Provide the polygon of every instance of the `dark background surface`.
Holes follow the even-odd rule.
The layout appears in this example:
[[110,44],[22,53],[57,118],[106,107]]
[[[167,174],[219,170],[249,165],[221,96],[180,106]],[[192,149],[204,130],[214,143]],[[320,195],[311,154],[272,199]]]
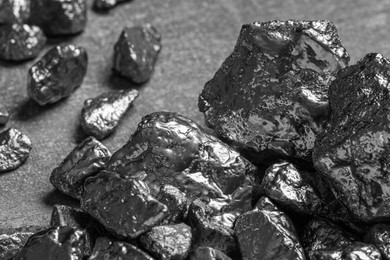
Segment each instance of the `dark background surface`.
[[390,31],[389,27],[390,1],[386,0],[379,1],[355,0],[342,1],[336,0],[275,0],[269,1],[251,0],[135,0],[132,2],[120,5],[106,14],[98,14],[88,9],[89,21],[85,32],[75,37],[52,39],[48,42],[52,45],[62,42],[75,43],[86,48],[89,55],[89,67],[83,85],[68,98],[54,105],[42,108],[29,100],[26,89],[26,79],[27,71],[33,63],[12,64],[0,62],[0,99],[12,113],[11,118],[6,127],[16,127],[29,136],[33,144],[33,148],[26,163],[16,171],[0,174],[0,228],[30,225],[48,225],[52,207],[56,203],[77,205],[77,201],[72,200],[56,191],[49,182],[50,173],[85,136],[79,126],[79,116],[84,100],[110,90],[136,87],[126,81],[111,76],[113,46],[124,26],[131,26],[147,22],[154,24],[161,33],[163,46],[152,79],[140,88],[140,95],[114,134],[102,142],[113,152],[121,147],[135,129],[141,118],[148,113],[161,110],[179,112],[204,126],[204,119],[197,107],[197,100],[205,82],[212,77],[222,62],[232,51],[242,24],[257,21],[264,21],[278,19],[328,19],[336,23],[343,45],[351,54],[351,65],[369,52],[379,52],[390,58]]

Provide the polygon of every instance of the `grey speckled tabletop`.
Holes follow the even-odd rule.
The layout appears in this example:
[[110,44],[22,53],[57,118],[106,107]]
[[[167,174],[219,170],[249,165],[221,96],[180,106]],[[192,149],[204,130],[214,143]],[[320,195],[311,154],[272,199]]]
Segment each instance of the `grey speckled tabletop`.
[[390,36],[389,32],[390,14],[390,2],[386,0],[367,1],[363,0],[269,0],[135,0],[129,3],[120,5],[107,14],[98,14],[89,10],[89,21],[85,32],[75,37],[49,40],[51,45],[63,42],[71,42],[85,47],[89,54],[89,67],[83,85],[68,98],[54,105],[42,108],[30,101],[26,89],[26,77],[28,68],[32,65],[33,61],[21,64],[0,63],[0,102],[4,102],[12,114],[11,119],[6,127],[16,127],[28,135],[33,143],[33,149],[27,162],[17,170],[0,175],[0,228],[28,225],[48,225],[52,206],[57,203],[77,205],[77,201],[72,200],[56,191],[49,182],[50,173],[84,136],[79,126],[79,116],[84,100],[109,90],[135,87],[124,80],[112,77],[111,70],[113,46],[123,27],[149,22],[153,23],[163,35],[163,47],[152,78],[149,82],[140,88],[140,96],[127,114],[115,133],[102,142],[113,152],[121,147],[135,129],[142,116],[155,111],[173,111],[181,113],[204,125],[204,119],[197,107],[197,100],[205,82],[211,78],[222,62],[232,51],[242,24],[251,22],[278,19],[330,19],[336,24],[343,44],[351,55],[351,65],[368,52],[379,52],[390,58]]

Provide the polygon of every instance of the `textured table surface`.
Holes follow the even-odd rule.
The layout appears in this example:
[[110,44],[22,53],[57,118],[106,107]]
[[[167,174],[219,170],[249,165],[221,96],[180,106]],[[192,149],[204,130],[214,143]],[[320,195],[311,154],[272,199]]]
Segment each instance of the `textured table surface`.
[[316,1],[308,0],[175,0],[135,0],[130,3],[121,5],[106,14],[97,14],[89,9],[89,21],[85,32],[75,37],[49,40],[51,45],[63,42],[71,42],[85,47],[89,54],[89,68],[83,84],[73,95],[59,103],[46,107],[40,107],[28,99],[26,88],[26,72],[33,62],[18,64],[0,63],[0,99],[9,109],[12,114],[10,121],[6,127],[16,127],[28,135],[33,143],[33,149],[27,162],[17,170],[0,175],[0,227],[17,227],[25,225],[48,225],[52,207],[56,203],[77,205],[77,201],[72,200],[56,191],[49,182],[50,173],[85,136],[79,126],[79,117],[81,108],[85,99],[113,89],[134,88],[125,80],[112,77],[111,69],[113,46],[123,27],[149,22],[153,23],[163,35],[163,47],[153,77],[148,83],[140,87],[140,96],[127,114],[115,133],[102,142],[113,152],[121,147],[135,129],[142,116],[155,111],[173,111],[181,113],[204,125],[203,115],[198,111],[197,100],[205,82],[211,78],[222,62],[232,51],[242,24],[251,22],[278,19],[330,19],[336,24],[343,44],[350,54],[352,64],[369,52],[379,52],[390,58],[390,36],[388,26],[390,22],[390,2],[386,0],[367,1],[363,0],[321,0]]

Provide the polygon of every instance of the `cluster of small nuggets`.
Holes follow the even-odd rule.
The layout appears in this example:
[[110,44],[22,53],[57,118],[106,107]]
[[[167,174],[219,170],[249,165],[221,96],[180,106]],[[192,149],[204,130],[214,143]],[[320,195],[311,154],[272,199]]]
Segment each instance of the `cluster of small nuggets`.
[[[243,259],[389,259],[390,246],[389,227],[386,223],[390,220],[389,194],[390,182],[388,154],[390,150],[389,106],[390,96],[388,85],[390,78],[390,61],[377,53],[368,54],[355,65],[348,66],[349,56],[342,46],[334,25],[327,21],[272,21],[244,25],[234,51],[225,61],[215,75],[205,86],[199,98],[199,108],[205,115],[207,125],[214,129],[217,135],[255,164],[265,166],[264,175],[256,179],[255,208],[239,216],[234,227]],[[274,230],[264,229],[264,218],[276,225]],[[272,206],[264,207],[266,200]],[[271,247],[268,241],[274,241]]]
[[[87,12],[85,0],[73,0],[69,1],[57,0],[17,0],[5,0],[0,2],[0,46],[0,59],[15,61],[20,61],[35,58],[43,48],[46,42],[45,34],[49,36],[70,35],[80,33],[85,29],[87,21]],[[29,69],[27,77],[27,91],[31,99],[41,106],[55,103],[71,95],[82,83],[87,71],[88,63],[88,55],[85,48],[69,44],[63,44],[54,47],[49,50]],[[119,74],[138,84],[148,81],[152,74],[157,57],[161,48],[161,36],[153,26],[149,24],[125,28],[119,38],[114,50],[114,71]],[[81,126],[87,134],[101,140],[113,133],[127,111],[138,96],[138,90],[121,90],[103,93],[97,97],[87,99],[81,112]],[[31,146],[31,141],[16,129],[10,129],[0,134],[0,172],[13,170],[24,163],[28,157]],[[6,108],[0,104],[0,125],[4,125],[8,122],[10,115]]]
[[[54,207],[50,227],[32,235],[26,231],[6,232],[0,236],[0,257],[7,259],[190,259],[222,260],[235,259],[390,259],[390,218],[389,195],[390,181],[388,171],[390,146],[389,99],[390,61],[378,54],[368,54],[355,65],[348,66],[349,56],[341,44],[335,26],[329,21],[292,21],[245,24],[233,52],[205,87],[199,98],[199,108],[205,115],[207,123],[224,142],[205,131],[193,121],[176,113],[158,112],[145,116],[126,144],[113,154],[99,141],[112,132],[139,92],[133,90],[108,93],[86,101],[82,113],[82,126],[90,136],[77,146],[51,174],[50,181],[59,191],[80,201],[81,209],[60,205]],[[85,73],[87,58],[85,51],[77,46],[57,46],[44,56],[29,72],[29,94],[41,105],[54,102],[71,94],[81,83]],[[114,71],[139,84],[148,80],[161,47],[159,33],[150,25],[124,29],[115,47]],[[0,134],[0,150],[6,157],[0,157],[0,171],[17,168],[27,157],[31,146],[29,139],[14,129]],[[118,1],[95,1],[95,7],[105,9],[114,6]],[[79,75],[72,75],[72,83],[60,72],[77,68]],[[39,76],[45,70],[46,79]],[[78,24],[68,30],[77,30]]]

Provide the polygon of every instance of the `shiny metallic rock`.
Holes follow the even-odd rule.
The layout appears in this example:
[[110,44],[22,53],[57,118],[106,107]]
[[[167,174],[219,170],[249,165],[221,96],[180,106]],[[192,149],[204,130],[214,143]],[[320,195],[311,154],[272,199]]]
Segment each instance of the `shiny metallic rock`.
[[206,133],[201,127],[191,120],[179,114],[167,112],[156,112],[144,117],[127,143],[112,156],[108,165],[109,170],[120,173],[122,176],[140,179],[147,183],[151,190],[152,195],[156,196],[162,185],[167,184],[173,185],[185,193],[189,199],[201,198],[220,214],[221,221],[227,220],[231,223],[240,213],[252,209],[251,202],[253,183],[253,177],[257,168],[249,162],[237,152],[216,138]]
[[125,238],[132,239],[137,237],[157,225],[167,216],[168,212],[166,205],[162,204],[150,195],[148,187],[141,181],[134,179],[126,179],[114,172],[102,171],[100,173],[86,180],[84,186],[84,192],[81,201],[82,208],[101,223],[106,229],[118,238]]
[[380,251],[373,245],[372,245],[356,242],[349,246],[348,246],[344,249],[343,250],[342,259],[352,259],[350,260],[357,259],[378,260],[382,259]]
[[22,23],[27,21],[27,20],[30,16],[30,1],[32,0],[1,0],[0,3],[0,24],[5,24]]
[[5,260],[11,260],[16,254],[24,245],[27,241],[30,236],[34,234],[30,232],[15,232],[17,233],[9,234],[0,234],[0,259]]
[[373,245],[366,244],[358,242],[356,242],[344,248],[329,249],[317,250],[313,252],[310,256],[312,260],[381,260],[382,258],[379,250]]
[[111,9],[117,5],[117,4],[130,1],[131,0],[95,0],[94,3],[94,8],[98,10],[105,11]]
[[104,11],[108,10],[112,8],[116,5],[118,1],[116,0],[95,0],[94,3],[94,8],[98,10]]
[[331,114],[329,124],[324,133],[316,144],[313,159],[316,168],[330,184],[336,198],[349,211],[356,221],[367,222],[385,220],[390,220],[390,192],[390,178],[388,149],[390,142],[390,118],[387,113],[390,108],[390,91],[387,83],[390,79],[390,61],[379,54],[372,53],[367,55],[356,64],[348,67],[341,71],[335,81],[333,81],[329,89],[330,108]]
[[[320,250],[314,251],[311,255],[311,256],[310,260],[343,260],[342,255],[342,251],[337,249],[333,250],[328,250],[324,249],[326,250]],[[368,258],[367,260],[369,260]]]
[[89,137],[71,151],[69,155],[63,160],[61,164],[52,171],[50,178],[50,182],[60,191],[76,199],[80,199],[83,191],[83,185],[86,178],[95,175],[101,170],[103,170],[111,155],[110,151],[101,143],[92,137]]
[[39,27],[33,25],[21,24],[10,24],[6,25],[0,26],[0,59],[11,61],[21,61],[31,59],[37,57],[44,47],[46,42],[46,38],[42,31]]
[[75,89],[81,85],[87,70],[88,60],[87,52],[84,48],[71,45],[60,45],[51,49],[36,63],[31,67],[28,73],[28,83],[27,85],[29,96],[37,102],[38,104],[43,105],[56,102],[70,95]]
[[88,226],[92,224],[97,224],[87,213],[80,209],[75,208],[65,205],[61,205],[55,204],[57,205],[54,205],[51,217],[50,225],[51,227],[62,226],[67,226],[76,228],[80,229],[84,229]]
[[194,250],[190,253],[189,260],[230,260],[232,259],[219,250],[210,247],[204,246],[206,247],[199,247]]
[[305,176],[318,173],[307,173],[303,171],[299,171],[293,164],[286,162],[279,163],[274,164],[267,169],[261,184],[260,188],[265,194],[282,208],[291,210],[295,212],[307,215],[317,215],[323,205],[321,197],[310,182]]
[[161,36],[151,24],[145,24],[141,26],[128,27],[123,30],[117,42],[114,47],[114,53],[113,70],[119,74],[130,79],[131,80],[136,83],[142,83],[148,81],[152,74],[157,57],[161,49]]
[[370,226],[371,225],[367,223],[357,222],[356,221],[347,210],[337,199],[329,187],[329,185],[324,179],[322,175],[315,170],[313,168],[310,172],[300,171],[305,178],[316,191],[320,195],[321,199],[322,205],[318,212],[315,212],[314,216],[325,219],[329,220],[334,223],[341,226],[354,233],[362,236],[367,233]]
[[176,224],[182,222],[187,213],[189,204],[185,193],[181,191],[177,188],[171,185],[163,185],[160,190],[156,197],[157,200],[164,204],[168,207],[168,216],[160,223],[165,224]]
[[56,227],[41,231],[30,237],[24,246],[15,256],[14,260],[57,260],[61,259],[78,260],[82,260],[84,256],[85,239],[85,235],[83,231],[73,228],[64,226],[66,227]]
[[18,130],[13,128],[11,128],[1,133],[0,134],[0,172],[10,171],[17,168],[23,164],[27,159],[29,155],[32,145],[30,139],[25,135]]
[[320,250],[324,251],[337,249],[341,249],[345,248],[358,240],[355,236],[341,228],[341,227],[329,221],[321,219],[313,219],[308,223],[304,229],[301,241],[304,248],[310,259],[312,254],[316,251]]
[[85,232],[85,240],[84,255],[91,255],[93,249],[95,244],[96,239],[101,236],[106,234],[105,229],[97,222],[83,210],[75,208],[65,205],[54,205],[51,217],[50,226],[53,227],[61,227],[66,226],[79,229]]
[[294,226],[290,218],[276,207],[267,197],[262,197],[252,211],[245,212],[237,218],[234,229],[236,233],[243,259],[256,259],[260,260],[273,259],[306,259],[304,252],[299,240]]
[[384,260],[390,260],[390,225],[384,224],[377,224],[373,226],[372,226],[364,238],[364,242],[374,245],[379,249]]
[[120,91],[104,93],[94,98],[88,99],[84,102],[84,106],[81,113],[81,124],[84,130],[87,134],[95,137],[100,140],[104,138],[113,132],[130,106],[138,96],[138,90],[133,90],[129,91],[121,90]]
[[339,222],[344,220],[348,221],[352,221],[352,219],[349,213],[337,200],[329,188],[329,186],[327,186],[328,190],[323,201],[325,205],[322,207],[319,213],[319,216],[322,217],[329,219],[335,222]]
[[31,16],[28,23],[38,25],[48,35],[52,36],[67,35],[73,35],[81,32],[85,29],[87,22],[87,5],[86,0],[31,0]]
[[213,219],[213,209],[202,201],[203,200],[197,199],[190,204],[186,221],[193,229],[193,247],[209,246],[219,250],[223,252],[234,259],[239,259],[241,257],[235,234],[232,228],[226,226]]
[[140,237],[140,242],[144,249],[149,252],[158,259],[165,260],[182,260],[186,259],[190,249],[192,240],[192,235],[191,228],[183,223],[178,224],[158,226],[154,227],[149,231]]
[[1,104],[0,105],[0,126],[3,125],[5,125],[8,121],[10,116],[8,111],[6,107]]
[[276,158],[280,157],[294,159],[299,159],[311,162],[311,157],[316,137],[323,129],[328,117],[328,85],[338,71],[346,66],[349,60],[349,55],[341,44],[336,28],[333,23],[324,20],[306,21],[298,20],[280,21],[276,20],[268,22],[259,22],[243,25],[241,32],[233,52],[225,61],[212,79],[205,86],[199,98],[199,110],[205,114],[206,124],[214,129],[219,136],[247,155],[252,160],[259,163],[268,164],[274,163]]
[[330,201],[325,200],[324,205],[318,215],[321,219],[322,218],[329,220],[358,235],[362,236],[367,233],[369,228],[370,228],[370,224],[368,223],[356,222],[346,209],[333,197],[334,199]]
[[119,241],[114,241],[106,237],[101,237],[97,239],[94,250],[92,254],[89,259],[90,260],[131,260],[153,260],[155,259],[144,252],[140,249],[128,243]]

